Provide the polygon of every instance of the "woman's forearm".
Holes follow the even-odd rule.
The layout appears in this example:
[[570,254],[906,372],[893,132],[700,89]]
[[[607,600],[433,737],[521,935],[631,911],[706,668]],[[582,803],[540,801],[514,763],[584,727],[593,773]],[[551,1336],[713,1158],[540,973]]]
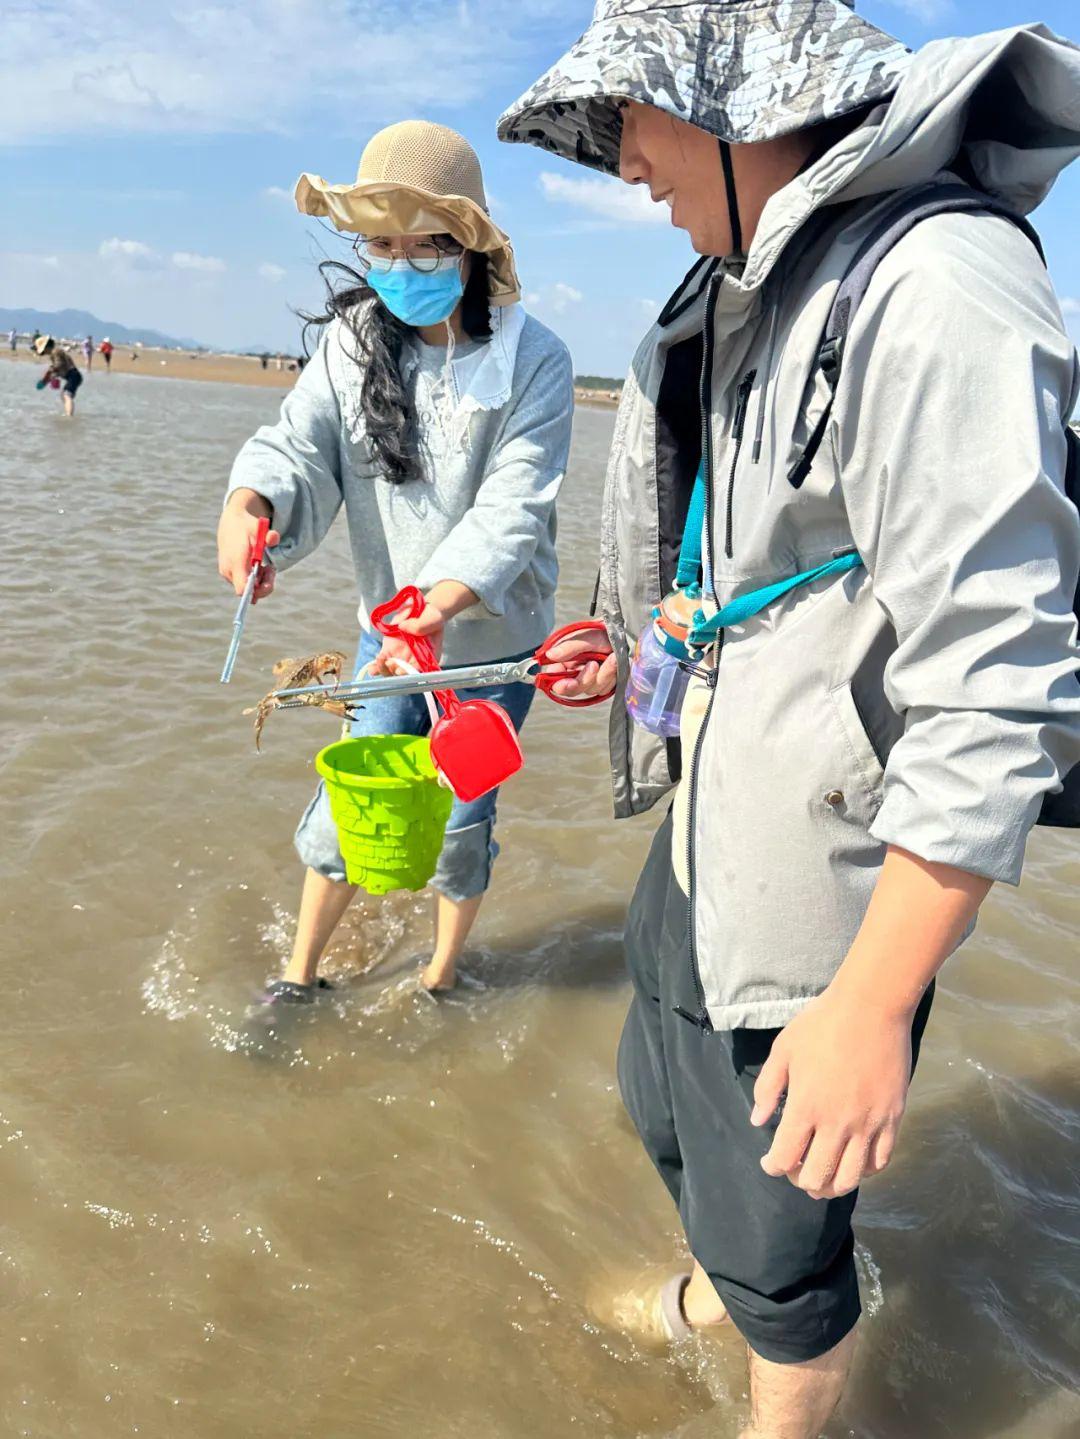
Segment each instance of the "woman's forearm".
[[480,603],[478,595],[466,585],[456,580],[440,580],[426,592],[426,601],[441,613],[447,622],[466,610]]
[[269,501],[255,490],[248,488],[239,488],[231,492],[226,503],[228,507],[261,517],[272,518],[273,514],[273,507]]

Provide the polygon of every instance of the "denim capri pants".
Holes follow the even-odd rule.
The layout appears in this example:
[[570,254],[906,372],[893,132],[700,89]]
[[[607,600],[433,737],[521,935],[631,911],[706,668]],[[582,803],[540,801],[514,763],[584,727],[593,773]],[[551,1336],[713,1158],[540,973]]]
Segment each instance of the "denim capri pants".
[[[492,866],[500,850],[493,836],[498,791],[494,791],[468,804],[455,799],[450,815],[445,842],[431,886],[451,901],[460,902],[483,894],[489,886]],[[346,872],[324,785],[320,783],[315,795],[299,822],[294,843],[301,861],[309,868],[334,882],[346,883]],[[392,734],[428,735],[431,727],[429,710],[423,695],[402,695],[368,701],[351,726],[353,736]],[[466,697],[492,699],[505,709],[519,732],[536,693],[531,684],[514,683],[469,691]],[[361,637],[356,663],[356,673],[377,657],[382,641],[365,630]]]

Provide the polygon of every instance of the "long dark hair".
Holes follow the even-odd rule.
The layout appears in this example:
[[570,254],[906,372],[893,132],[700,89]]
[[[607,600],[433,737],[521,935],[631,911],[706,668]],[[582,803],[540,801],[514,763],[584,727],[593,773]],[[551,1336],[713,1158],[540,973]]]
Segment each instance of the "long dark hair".
[[[353,339],[352,358],[362,370],[361,408],[373,458],[382,477],[397,485],[421,476],[414,426],[398,364],[404,340],[415,331],[387,310],[359,271],[342,261],[327,259],[318,268],[326,287],[326,307],[320,314],[301,313],[305,354],[310,358],[309,336],[317,342],[323,327],[339,318]],[[482,252],[471,252],[471,265],[462,300],[462,327],[471,340],[484,343],[491,339],[488,256]]]

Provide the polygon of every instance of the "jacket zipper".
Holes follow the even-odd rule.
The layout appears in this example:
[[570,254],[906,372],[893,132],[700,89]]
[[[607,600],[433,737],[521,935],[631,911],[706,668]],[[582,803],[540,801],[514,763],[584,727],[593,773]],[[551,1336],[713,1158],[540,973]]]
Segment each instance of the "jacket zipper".
[[733,513],[736,472],[741,450],[750,396],[756,375],[756,370],[751,370],[744,377],[738,386],[733,426],[734,451],[729,474],[726,517],[726,537],[725,552],[728,559],[733,558]]
[[[699,391],[702,419],[702,458],[704,466],[706,497],[705,532],[707,543],[705,547],[710,564],[714,553],[713,546],[712,485],[713,457],[712,434],[710,421],[712,394],[713,344],[716,304],[719,290],[724,278],[722,274],[710,281],[705,310],[702,370]],[[703,589],[705,593],[712,593],[712,574],[703,574]]]
[[[674,1006],[674,1012],[699,1027],[703,1033],[711,1033],[713,1028],[708,1012],[699,968],[696,943],[695,829],[698,762],[715,695],[716,669],[709,673],[707,682],[711,692],[706,712],[697,736],[689,772],[686,778],[689,788],[687,823],[688,927],[691,970],[698,1010],[696,1015],[679,1006]],[[702,411],[702,453],[706,491],[705,532],[708,540],[707,551],[710,562],[713,554],[712,473],[713,454],[710,419],[711,409],[714,319],[718,292],[723,278],[722,274],[711,282],[706,305],[700,399]],[[711,574],[702,576],[705,593],[712,593]]]

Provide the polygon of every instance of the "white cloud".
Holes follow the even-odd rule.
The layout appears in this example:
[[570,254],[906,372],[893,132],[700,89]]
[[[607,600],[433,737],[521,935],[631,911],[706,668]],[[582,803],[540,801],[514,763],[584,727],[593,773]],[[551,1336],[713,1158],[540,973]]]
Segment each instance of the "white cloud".
[[1074,297],[1063,297],[1060,302],[1063,314],[1067,316],[1080,315],[1080,298]]
[[226,268],[225,261],[216,257],[187,252],[176,252],[171,256],[173,265],[179,269],[206,274],[219,274],[224,272]]
[[567,283],[560,281],[541,290],[529,292],[524,297],[525,307],[555,315],[564,315],[573,307],[581,304],[584,298],[583,293]]
[[579,303],[584,299],[582,292],[567,284],[560,281],[553,286],[553,293],[552,304],[558,314],[564,311],[571,305]]
[[0,143],[35,142],[62,134],[211,133],[280,134],[310,123],[312,96],[318,96],[318,126],[326,135],[358,138],[360,128],[414,114],[469,105],[500,88],[510,94],[538,48],[553,54],[580,18],[581,0],[473,0],[460,5],[432,6],[429,0],[398,0],[392,7],[381,0],[201,0],[197,5],[147,4],[145,0],[20,0],[4,6],[0,85],[5,101]]
[[287,272],[284,268],[276,264],[270,262],[266,262],[259,265],[257,273],[262,278],[272,283],[280,283],[285,277]]
[[46,255],[30,252],[6,252],[3,257],[9,262],[15,264],[34,267],[42,267],[53,269],[59,268],[60,262],[59,257],[55,255]]
[[667,205],[653,203],[645,186],[629,186],[618,180],[599,175],[579,177],[543,171],[540,176],[540,188],[549,201],[578,208],[611,224],[656,225],[670,225],[671,213]]
[[98,250],[99,258],[120,268],[144,270],[159,268],[162,262],[160,255],[149,246],[139,241],[114,237],[101,243]]
[[287,190],[281,187],[272,185],[264,188],[262,192],[263,197],[274,200],[291,204],[294,198],[293,192]]

